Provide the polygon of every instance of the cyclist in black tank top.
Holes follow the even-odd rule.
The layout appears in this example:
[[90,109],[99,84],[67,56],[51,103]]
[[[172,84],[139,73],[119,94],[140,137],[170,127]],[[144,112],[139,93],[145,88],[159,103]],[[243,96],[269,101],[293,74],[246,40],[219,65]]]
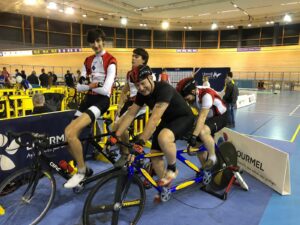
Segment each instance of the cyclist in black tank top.
[[166,83],[154,82],[152,78],[152,70],[147,66],[140,66],[139,71],[136,76],[131,78],[138,90],[135,102],[129,109],[118,129],[115,136],[119,137],[126,129],[130,125],[139,109],[145,104],[153,111],[148,121],[142,134],[139,135],[139,139],[136,141],[137,151],[142,148],[140,148],[153,134],[151,152],[153,153],[161,151],[165,153],[168,164],[167,170],[165,170],[163,158],[159,157],[152,158],[153,167],[160,179],[159,184],[161,186],[167,186],[175,179],[178,173],[176,166],[176,146],[175,141],[179,139],[191,129],[192,129],[194,119],[193,114],[190,108],[184,100],[181,95],[177,93],[173,87]]

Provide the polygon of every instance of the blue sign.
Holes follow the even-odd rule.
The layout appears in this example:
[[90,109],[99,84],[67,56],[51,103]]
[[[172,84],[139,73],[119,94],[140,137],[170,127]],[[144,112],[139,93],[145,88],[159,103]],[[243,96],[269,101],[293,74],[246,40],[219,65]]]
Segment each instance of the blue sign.
[[[74,111],[69,111],[63,112],[52,113],[35,116],[29,116],[20,118],[5,120],[0,120],[0,182],[8,175],[15,171],[30,165],[33,155],[33,151],[29,148],[20,147],[15,140],[8,140],[6,133],[8,131],[18,132],[22,132],[26,131],[45,134],[48,136],[49,144],[56,144],[65,141],[64,130],[65,128],[71,121],[73,119]],[[67,150],[65,146],[45,150],[47,156],[50,156],[53,162],[57,162],[63,159],[67,161],[71,160],[71,157]]]
[[198,86],[203,84],[203,76],[208,77],[211,88],[219,92],[223,90],[224,88],[226,75],[230,72],[230,68],[228,67],[226,67],[222,68],[195,68],[195,74],[194,76]]

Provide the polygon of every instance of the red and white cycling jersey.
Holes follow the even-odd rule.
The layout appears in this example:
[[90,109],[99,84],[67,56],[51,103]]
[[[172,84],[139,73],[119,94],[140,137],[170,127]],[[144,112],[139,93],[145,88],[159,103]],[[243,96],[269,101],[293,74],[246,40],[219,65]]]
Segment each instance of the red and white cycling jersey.
[[213,90],[213,89],[206,87],[200,87],[202,88],[197,87],[196,101],[195,102],[194,106],[199,110],[203,109],[201,108],[208,109],[209,109],[209,112],[207,118],[210,118],[215,116],[224,114],[225,113],[227,109],[224,102],[223,101],[216,91]]
[[115,58],[104,50],[102,52],[91,56],[87,57],[82,68],[82,71],[81,75],[86,78],[89,78],[90,82],[93,83],[100,83],[100,87],[92,89],[92,93],[93,92],[110,97],[111,92],[112,88],[116,75],[116,66],[117,62]]

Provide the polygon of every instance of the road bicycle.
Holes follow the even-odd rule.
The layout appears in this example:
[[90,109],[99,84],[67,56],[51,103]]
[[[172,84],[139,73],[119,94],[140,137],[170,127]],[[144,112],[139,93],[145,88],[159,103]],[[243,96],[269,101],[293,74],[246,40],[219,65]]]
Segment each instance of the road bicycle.
[[[61,165],[54,162],[49,154],[44,151],[66,145],[66,142],[50,145],[46,135],[29,132],[23,132],[19,133],[9,132],[8,135],[9,139],[15,139],[18,144],[23,147],[32,148],[31,152],[33,156],[32,162],[30,166],[21,169],[13,173],[4,179],[4,181],[0,183],[0,204],[2,207],[4,215],[0,216],[0,224],[15,224],[15,221],[22,221],[22,224],[37,224],[44,217],[51,206],[55,196],[56,188],[56,181],[52,171],[54,171],[60,176],[67,180],[72,176],[70,165]],[[107,146],[101,147],[98,143],[102,138],[111,134],[108,129],[108,133],[104,133],[96,136],[81,139],[82,142],[86,141],[90,145],[94,147],[93,151],[102,155],[109,162],[114,164],[118,155],[115,151],[107,151]],[[72,190],[76,193],[80,193],[84,189],[85,185],[100,179],[110,173],[119,170],[119,168],[113,167],[106,170],[88,177]],[[113,122],[109,119],[105,119],[104,121],[107,127]]]

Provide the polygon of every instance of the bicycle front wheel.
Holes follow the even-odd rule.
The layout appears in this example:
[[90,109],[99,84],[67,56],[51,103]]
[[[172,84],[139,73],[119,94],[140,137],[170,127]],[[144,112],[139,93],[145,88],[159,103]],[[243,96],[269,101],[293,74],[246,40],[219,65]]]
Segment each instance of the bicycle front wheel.
[[85,203],[83,213],[83,225],[110,224],[114,225],[121,224],[136,224],[140,218],[143,211],[146,198],[144,188],[141,180],[137,175],[129,176],[127,172],[121,170],[113,173],[107,176],[100,181],[96,185],[89,194]]
[[56,189],[56,183],[54,178],[52,174],[48,171],[36,171],[30,168],[26,168],[21,170],[17,171],[5,179],[0,185],[0,203],[3,207],[5,211],[4,215],[0,216],[0,224],[11,225],[21,224],[28,225],[34,225],[38,223],[45,215],[49,209],[54,198]]

